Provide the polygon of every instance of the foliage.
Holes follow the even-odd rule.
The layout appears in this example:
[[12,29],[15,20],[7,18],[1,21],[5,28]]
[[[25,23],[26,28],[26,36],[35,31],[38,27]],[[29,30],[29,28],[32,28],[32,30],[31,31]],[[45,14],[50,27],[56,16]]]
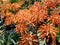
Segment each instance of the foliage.
[[57,37],[56,39],[58,44],[59,42],[60,44],[60,27],[58,27],[59,34],[58,32]]
[[18,2],[18,0],[10,0],[10,3]]
[[16,33],[14,29],[13,31],[14,25],[7,26],[3,23],[3,19],[1,18],[0,18],[0,45],[18,45],[18,43],[17,43],[19,40],[19,34]]
[[53,11],[53,9],[49,8],[48,9],[48,15],[51,15],[51,11]]
[[41,0],[26,0],[24,4],[20,6],[22,7],[19,9],[28,9],[30,5],[31,6],[33,4],[35,3],[33,2],[39,1]]
[[22,4],[20,9],[27,9],[29,5],[29,3],[30,2],[26,1],[25,2],[23,5]]
[[6,31],[0,32],[0,45],[18,45],[17,41],[19,40],[19,35],[13,30],[9,30],[11,31]]

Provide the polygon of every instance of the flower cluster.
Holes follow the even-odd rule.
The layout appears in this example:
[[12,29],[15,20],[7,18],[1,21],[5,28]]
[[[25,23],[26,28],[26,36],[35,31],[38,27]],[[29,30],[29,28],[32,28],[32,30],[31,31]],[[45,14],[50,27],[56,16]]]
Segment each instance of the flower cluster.
[[[20,9],[20,3],[19,2],[17,3],[11,3],[13,4],[9,3],[3,4],[0,8],[1,8],[0,15],[3,19],[4,17],[4,24],[8,26],[12,24],[15,24],[15,28],[14,29],[20,36],[20,40],[18,42],[19,45],[38,45],[39,42],[40,44],[39,40],[42,39],[42,41],[46,38],[45,42],[46,41],[45,43],[48,43],[48,41],[50,44],[51,45],[55,45],[57,35],[58,31],[58,30],[55,25],[57,25],[57,28],[59,26],[60,28],[60,15],[59,14],[60,10],[59,12],[60,6],[59,8],[60,4],[60,0],[41,0],[41,2],[36,2],[32,5],[27,8],[29,9],[22,9],[24,10]],[[50,37],[52,40],[53,41],[49,42],[50,41]],[[51,11],[47,9],[52,9],[52,11]],[[48,12],[51,13],[49,16]],[[58,5],[58,7],[55,6]],[[49,23],[46,23],[47,22]]]
[[[29,8],[29,10],[20,10],[16,15],[17,24],[18,23],[23,22],[23,21],[28,24],[35,24],[35,25],[41,22],[44,22],[45,18],[46,20],[48,16],[47,11],[47,9],[40,5],[39,2],[35,2],[34,5]],[[44,13],[43,14],[43,12],[44,12]]]

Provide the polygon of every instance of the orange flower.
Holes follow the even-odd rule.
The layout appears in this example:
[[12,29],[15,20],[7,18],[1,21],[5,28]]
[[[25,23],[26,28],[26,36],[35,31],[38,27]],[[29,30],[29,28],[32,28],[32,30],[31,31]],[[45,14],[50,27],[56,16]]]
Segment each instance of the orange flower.
[[[47,13],[47,9],[41,6],[40,6],[39,2],[36,2],[33,6],[28,9],[30,10],[20,10],[16,15],[16,17],[20,16],[18,17],[20,17],[19,20],[22,20],[29,24],[36,24],[40,22],[40,21],[43,22],[44,22],[44,18],[45,20],[48,16]],[[17,18],[17,19],[18,19],[19,18]],[[19,22],[19,21],[18,20],[18,22]]]
[[58,6],[58,7],[53,9],[53,11],[51,11],[51,15],[54,14],[55,15],[59,15],[60,11],[60,6]]
[[21,23],[16,25],[16,29],[15,29],[17,33],[21,34],[21,35],[25,33],[27,30],[27,26],[24,24]]
[[5,24],[8,25],[15,23],[15,17],[12,13],[8,13],[7,11],[6,15]]
[[29,10],[21,10],[15,15],[16,19],[16,23],[22,23],[26,24],[26,21],[28,23],[27,19],[28,21],[28,15],[30,15],[30,14]]
[[34,18],[38,18],[36,20],[39,24],[40,20],[42,22],[44,22],[44,18],[45,20],[48,16],[47,12],[47,8],[42,6],[42,4],[41,6],[39,2],[35,2],[33,6],[29,8],[29,9],[34,16],[37,16]]
[[42,2],[43,2],[45,6],[52,8],[54,8],[56,4],[56,1],[58,0],[42,0]]
[[[26,10],[21,10],[17,13],[15,17],[16,17],[16,22],[18,23],[22,22],[23,23],[24,22],[26,24],[32,24],[36,25],[37,23],[44,22],[44,18],[45,20],[48,16],[47,13],[47,9],[43,7],[42,8],[38,2],[36,2],[33,6],[28,9],[30,10],[24,9]],[[40,10],[40,8],[41,8],[41,9]]]
[[3,10],[7,10],[11,9],[11,4],[9,3],[7,3],[3,5]]
[[3,19],[5,17],[5,13],[3,9],[0,13],[0,15]]
[[35,23],[35,22],[37,18],[36,19],[37,15],[36,16],[31,14],[30,10],[21,10],[16,14],[15,18],[16,16],[16,21],[17,23],[21,23],[30,24]]
[[5,20],[5,24],[8,25],[13,24],[15,20],[14,17],[14,16],[10,17],[7,17]]
[[18,3],[15,3],[11,4],[11,9],[16,10],[18,10],[20,6],[20,4]]
[[[35,42],[39,42],[36,40],[36,35],[34,34],[35,35],[26,34],[22,36],[20,42],[19,40],[19,45],[28,45],[26,44],[30,45],[34,45],[33,43],[34,41],[36,45],[38,44]],[[32,43],[32,41],[33,41],[33,42]]]
[[[52,35],[54,34],[56,36],[56,34],[55,33],[57,33],[58,32],[57,28],[55,28],[55,27],[49,24],[46,25],[44,24],[39,28],[39,30],[41,33],[51,33]],[[52,33],[53,33],[53,34]]]
[[57,4],[60,5],[60,0],[57,0]]
[[29,34],[25,34],[25,35],[21,37],[21,39],[19,43],[19,45],[30,45],[30,43],[29,43],[31,40],[31,36]]
[[53,25],[57,24],[56,25],[60,26],[60,15],[53,15],[47,20],[50,21]]
[[40,33],[40,38],[44,39],[44,37],[45,39],[47,35],[48,37],[49,38],[47,39],[48,41],[50,36],[52,39],[52,45],[54,43],[56,39],[56,35],[58,32],[57,28],[56,28],[53,26],[49,24],[45,25],[46,24],[42,25],[39,29]]

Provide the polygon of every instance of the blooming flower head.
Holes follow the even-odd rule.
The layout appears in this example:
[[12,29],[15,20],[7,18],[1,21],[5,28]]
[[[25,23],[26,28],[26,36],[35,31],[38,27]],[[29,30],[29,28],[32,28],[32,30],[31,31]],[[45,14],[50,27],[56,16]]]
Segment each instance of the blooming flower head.
[[5,24],[8,25],[15,23],[15,17],[12,13],[8,13],[7,11],[6,15]]
[[47,12],[47,8],[42,6],[39,2],[35,2],[34,5],[33,5],[28,9],[31,11],[32,15],[34,15],[36,19],[36,21],[37,23],[42,22],[44,22],[44,19],[47,19],[48,15]]
[[49,24],[45,25],[47,24],[42,25],[39,29],[40,33],[40,38],[44,39],[44,37],[45,39],[47,35],[47,41],[48,39],[47,43],[49,41],[49,37],[53,38],[52,39],[52,45],[54,41],[55,43],[56,37],[58,35],[56,35],[58,32],[57,28],[56,28],[53,26]]
[[58,0],[43,0],[41,1],[45,4],[44,5],[50,8],[54,8],[56,4],[56,1]]
[[20,4],[18,3],[15,3],[11,4],[11,9],[16,10],[18,10],[20,8]]
[[[38,42],[36,39],[36,35],[34,34],[35,35],[26,34],[22,36],[20,42],[19,40],[19,45],[28,45],[26,44],[31,45],[35,45],[33,44],[38,45],[36,42]],[[35,42],[34,44],[32,43]]]
[[22,36],[25,32],[26,34],[27,28],[27,26],[25,24],[19,23],[21,24],[17,24],[15,29],[17,33],[21,34]]
[[60,26],[60,15],[53,15],[47,20],[50,21],[53,25],[57,25]]

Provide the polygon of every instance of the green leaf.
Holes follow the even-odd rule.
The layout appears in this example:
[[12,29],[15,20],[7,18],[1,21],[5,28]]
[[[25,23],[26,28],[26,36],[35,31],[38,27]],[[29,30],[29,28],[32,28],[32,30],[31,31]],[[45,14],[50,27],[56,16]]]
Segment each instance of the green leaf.
[[19,11],[17,10],[9,9],[9,13],[10,12],[14,14],[15,14]]
[[10,3],[14,3],[19,1],[18,0],[10,0]]
[[0,44],[3,45],[18,45],[17,42],[19,39],[19,35],[13,30],[10,30],[6,31],[0,32]]
[[58,28],[58,32],[57,37],[60,37],[60,27],[56,27]]
[[0,2],[0,5],[4,4],[3,3],[3,2],[4,1]]
[[28,1],[24,1],[26,2],[22,5],[21,6],[20,10],[21,9],[27,9],[29,5],[30,5]]
[[17,43],[12,39],[10,39],[12,43],[13,42],[15,44]]
[[40,1],[40,5],[43,5],[45,3],[41,2]]
[[51,15],[51,11],[54,11],[50,8],[48,8],[47,12],[48,10],[48,15]]
[[59,44],[60,42],[60,37],[57,37],[56,39]]

